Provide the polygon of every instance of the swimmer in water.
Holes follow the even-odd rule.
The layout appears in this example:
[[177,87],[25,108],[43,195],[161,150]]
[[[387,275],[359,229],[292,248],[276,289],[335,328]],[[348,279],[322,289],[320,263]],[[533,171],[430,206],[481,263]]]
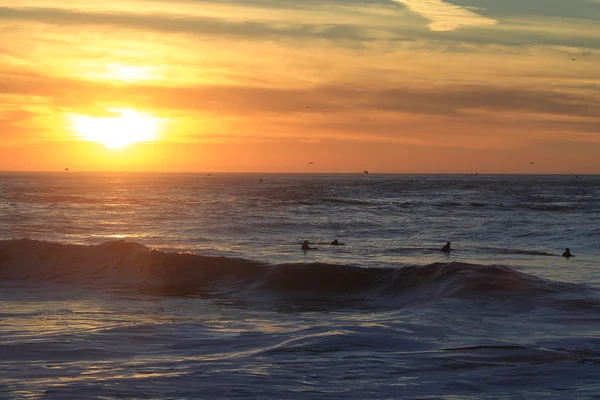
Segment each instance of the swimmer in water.
[[568,248],[566,248],[562,255],[562,257],[564,257],[569,258],[573,256],[570,252],[570,249]]
[[304,250],[315,250],[318,248],[311,248],[308,244],[308,240],[305,240],[302,244],[302,245],[301,249]]
[[345,245],[345,244],[340,242],[336,239],[334,240],[329,244],[332,245]]
[[441,251],[446,253],[450,253],[453,249],[451,249],[451,243],[449,242],[447,242],[445,246],[442,247]]

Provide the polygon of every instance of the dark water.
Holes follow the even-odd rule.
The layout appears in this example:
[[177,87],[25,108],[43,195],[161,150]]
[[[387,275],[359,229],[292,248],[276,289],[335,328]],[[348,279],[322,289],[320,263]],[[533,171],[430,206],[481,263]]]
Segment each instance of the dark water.
[[[600,394],[600,216],[600,176],[572,176],[236,175],[70,174],[3,174],[0,180],[0,299],[0,398],[325,398],[442,398],[446,399],[539,398],[598,398]],[[438,250],[448,240],[456,250],[448,255]],[[309,240],[316,251],[301,252],[301,240]],[[568,246],[574,258],[559,257]],[[336,237],[346,246],[327,245]]]

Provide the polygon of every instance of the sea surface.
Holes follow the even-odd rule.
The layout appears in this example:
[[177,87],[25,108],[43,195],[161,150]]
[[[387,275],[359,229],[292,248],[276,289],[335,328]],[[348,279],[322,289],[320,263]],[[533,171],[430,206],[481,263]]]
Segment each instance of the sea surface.
[[[496,175],[145,174],[64,172],[60,173],[0,173],[0,399],[600,399],[600,176]],[[448,255],[439,250],[449,240],[454,250]],[[575,256],[568,259],[560,256],[567,246]],[[317,250],[301,251],[304,239]],[[328,245],[335,238],[345,246]]]

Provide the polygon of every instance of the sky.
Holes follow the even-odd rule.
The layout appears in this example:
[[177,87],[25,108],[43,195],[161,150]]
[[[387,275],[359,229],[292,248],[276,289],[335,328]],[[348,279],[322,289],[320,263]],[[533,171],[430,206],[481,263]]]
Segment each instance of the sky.
[[600,173],[600,0],[102,0],[3,0],[0,9],[0,171],[96,171],[235,172],[422,173]]

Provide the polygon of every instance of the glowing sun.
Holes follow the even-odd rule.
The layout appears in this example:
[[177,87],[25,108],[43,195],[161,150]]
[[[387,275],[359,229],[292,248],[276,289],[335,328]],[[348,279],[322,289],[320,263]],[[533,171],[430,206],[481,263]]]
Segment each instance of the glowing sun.
[[84,140],[102,143],[108,148],[118,149],[133,143],[150,141],[155,140],[159,125],[160,120],[147,114],[130,109],[109,109],[108,111],[116,116],[107,116],[97,117],[81,115],[70,115],[71,124],[75,132]]

